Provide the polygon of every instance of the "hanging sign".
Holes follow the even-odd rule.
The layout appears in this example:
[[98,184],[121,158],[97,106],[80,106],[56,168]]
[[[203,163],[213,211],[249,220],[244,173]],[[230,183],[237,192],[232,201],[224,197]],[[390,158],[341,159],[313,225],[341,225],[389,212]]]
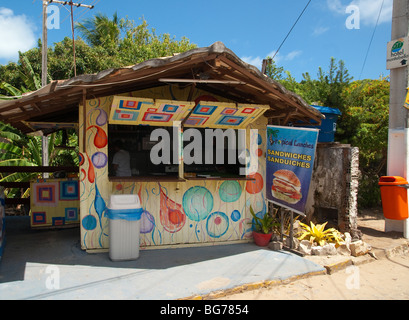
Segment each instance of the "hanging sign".
[[392,41],[387,44],[387,69],[389,70],[397,68],[406,67],[409,63],[409,38],[405,37]]
[[285,207],[299,214],[304,215],[312,174],[319,129],[312,129],[272,126],[267,126],[267,133],[266,173],[266,198],[270,201],[280,206]]

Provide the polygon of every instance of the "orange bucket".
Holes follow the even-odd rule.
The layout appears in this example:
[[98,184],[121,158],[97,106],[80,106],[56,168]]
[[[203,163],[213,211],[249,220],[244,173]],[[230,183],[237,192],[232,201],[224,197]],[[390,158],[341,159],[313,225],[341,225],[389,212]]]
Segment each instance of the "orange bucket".
[[385,176],[380,178],[379,184],[381,191],[381,195],[383,210],[385,218],[393,220],[404,220],[409,218],[408,209],[408,204],[407,189],[409,188],[408,181],[402,177],[394,176]]

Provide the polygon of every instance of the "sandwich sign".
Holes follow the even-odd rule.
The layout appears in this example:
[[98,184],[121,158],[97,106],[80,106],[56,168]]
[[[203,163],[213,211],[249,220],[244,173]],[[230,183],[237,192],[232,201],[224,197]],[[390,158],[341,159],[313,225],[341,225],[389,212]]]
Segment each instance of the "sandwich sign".
[[312,174],[319,129],[312,129],[272,126],[267,126],[267,133],[266,172],[266,198],[270,201],[280,206],[285,207],[299,214],[304,215]]

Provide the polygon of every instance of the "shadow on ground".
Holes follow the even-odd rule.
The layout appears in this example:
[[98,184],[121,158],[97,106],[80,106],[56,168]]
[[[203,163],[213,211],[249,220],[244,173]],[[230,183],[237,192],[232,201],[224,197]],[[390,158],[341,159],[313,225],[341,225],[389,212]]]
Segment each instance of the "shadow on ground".
[[25,216],[6,218],[6,245],[3,257],[0,263],[0,283],[23,280],[27,262],[54,265],[88,266],[99,267],[137,269],[164,269],[211,260],[261,249],[253,244],[223,245],[214,250],[215,246],[172,249],[141,250],[139,259],[134,261],[114,262],[109,259],[109,252],[89,254],[81,249],[79,228],[52,230],[32,230],[30,226],[29,217]]

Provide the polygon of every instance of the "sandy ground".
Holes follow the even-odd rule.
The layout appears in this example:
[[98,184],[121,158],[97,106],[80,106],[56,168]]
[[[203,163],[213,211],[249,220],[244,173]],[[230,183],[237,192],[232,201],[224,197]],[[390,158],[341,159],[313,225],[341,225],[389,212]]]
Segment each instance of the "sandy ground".
[[409,300],[409,256],[398,256],[390,259],[383,259],[358,266],[352,266],[331,275],[321,275],[295,281],[291,283],[269,288],[265,288],[224,297],[219,300],[357,300],[361,299],[370,300]]
[[[367,259],[367,263],[349,266],[330,275],[318,275],[268,288],[264,288],[223,297],[219,300],[357,300],[361,299],[374,300],[409,300],[409,255],[405,252],[390,257],[384,256],[377,259]],[[385,233],[383,216],[381,210],[375,210],[371,212],[365,212],[360,216],[358,224],[360,229],[363,233],[363,240],[371,245],[374,251],[398,246],[408,242],[398,233]]]

